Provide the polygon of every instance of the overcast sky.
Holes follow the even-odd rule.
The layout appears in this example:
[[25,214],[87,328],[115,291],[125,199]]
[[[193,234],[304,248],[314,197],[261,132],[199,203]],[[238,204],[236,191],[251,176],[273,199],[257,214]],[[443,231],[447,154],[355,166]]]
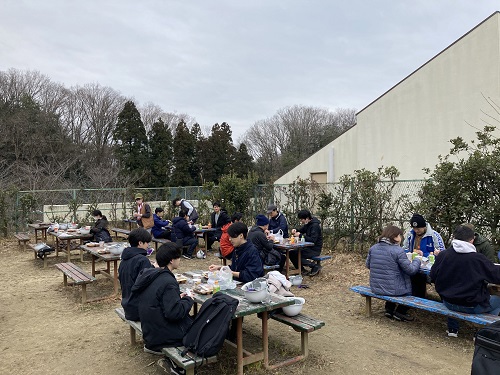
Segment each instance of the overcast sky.
[[270,117],[280,108],[297,104],[333,109],[340,108],[361,109],[413,71],[500,8],[498,1],[476,0],[415,0],[411,1],[377,0],[279,0],[181,0],[177,1],[97,0],[74,1],[62,0],[2,0],[0,8],[0,69],[37,70],[67,87],[95,82],[112,88],[142,104],[152,101],[168,112],[186,113],[195,118],[204,130],[225,120],[232,127],[234,142],[256,121]]

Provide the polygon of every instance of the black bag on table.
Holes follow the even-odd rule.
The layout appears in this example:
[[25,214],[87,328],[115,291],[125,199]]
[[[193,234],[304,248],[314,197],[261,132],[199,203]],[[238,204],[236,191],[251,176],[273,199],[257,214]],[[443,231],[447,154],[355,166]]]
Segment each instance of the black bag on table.
[[217,354],[220,350],[226,338],[230,323],[233,317],[239,302],[238,300],[221,292],[217,292],[209,299],[203,303],[193,323],[184,337],[183,342],[185,349],[182,353],[183,357],[189,351],[201,357],[206,358]]
[[500,374],[500,321],[491,324],[479,330],[475,336],[475,346],[472,364],[471,375],[495,375]]

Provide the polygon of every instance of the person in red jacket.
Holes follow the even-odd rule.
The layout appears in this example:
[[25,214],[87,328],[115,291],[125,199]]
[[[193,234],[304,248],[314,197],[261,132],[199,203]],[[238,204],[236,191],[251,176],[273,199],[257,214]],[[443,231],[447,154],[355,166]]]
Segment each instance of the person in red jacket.
[[227,259],[231,259],[234,248],[229,238],[227,231],[229,227],[233,223],[241,221],[242,217],[242,213],[236,212],[231,216],[231,222],[226,224],[221,228],[222,232],[220,240],[220,252],[222,256]]

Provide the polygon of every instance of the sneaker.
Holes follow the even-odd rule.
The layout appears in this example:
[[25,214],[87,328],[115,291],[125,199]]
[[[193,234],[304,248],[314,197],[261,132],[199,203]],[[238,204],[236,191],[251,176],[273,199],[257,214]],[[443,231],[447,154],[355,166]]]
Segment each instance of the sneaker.
[[144,352],[151,354],[158,355],[162,355],[164,354],[160,351],[156,351],[149,349],[144,345],[144,349],[143,347]]
[[412,316],[405,314],[400,313],[396,311],[393,314],[394,319],[398,321],[413,321],[414,319]]
[[458,338],[458,330],[454,330],[450,329],[446,331],[446,332],[449,338],[450,337]]
[[392,319],[394,318],[393,313],[388,311],[387,311],[384,313],[385,317]]
[[183,368],[176,366],[170,358],[163,358],[159,360],[158,359],[157,363],[159,367],[163,369],[166,373],[176,375],[184,375],[187,373],[186,372]]
[[190,260],[194,259],[192,258],[194,257],[187,254],[183,254],[183,256],[182,254],[183,258]]
[[323,266],[318,265],[314,265],[308,275],[311,277],[315,276],[321,271],[322,267]]

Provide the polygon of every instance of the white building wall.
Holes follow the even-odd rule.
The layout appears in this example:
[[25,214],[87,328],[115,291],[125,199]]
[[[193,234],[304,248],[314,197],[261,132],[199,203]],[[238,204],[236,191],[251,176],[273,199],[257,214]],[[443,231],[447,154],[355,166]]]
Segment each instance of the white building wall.
[[[488,116],[482,112],[498,117],[483,97],[489,97],[500,106],[500,13],[497,12],[366,107],[356,114],[358,124],[275,182],[277,184],[289,184],[298,177],[307,178],[311,172],[326,172],[331,175],[327,177],[328,181],[338,181],[339,177],[362,168],[375,171],[382,166],[396,166],[401,173],[400,179],[421,179],[426,177],[422,169],[426,167],[432,169],[439,162],[438,155],[447,155],[451,147],[449,140],[459,136],[467,140],[475,139],[475,132],[485,126]],[[333,169],[329,162],[332,147],[334,151],[333,160]]]

